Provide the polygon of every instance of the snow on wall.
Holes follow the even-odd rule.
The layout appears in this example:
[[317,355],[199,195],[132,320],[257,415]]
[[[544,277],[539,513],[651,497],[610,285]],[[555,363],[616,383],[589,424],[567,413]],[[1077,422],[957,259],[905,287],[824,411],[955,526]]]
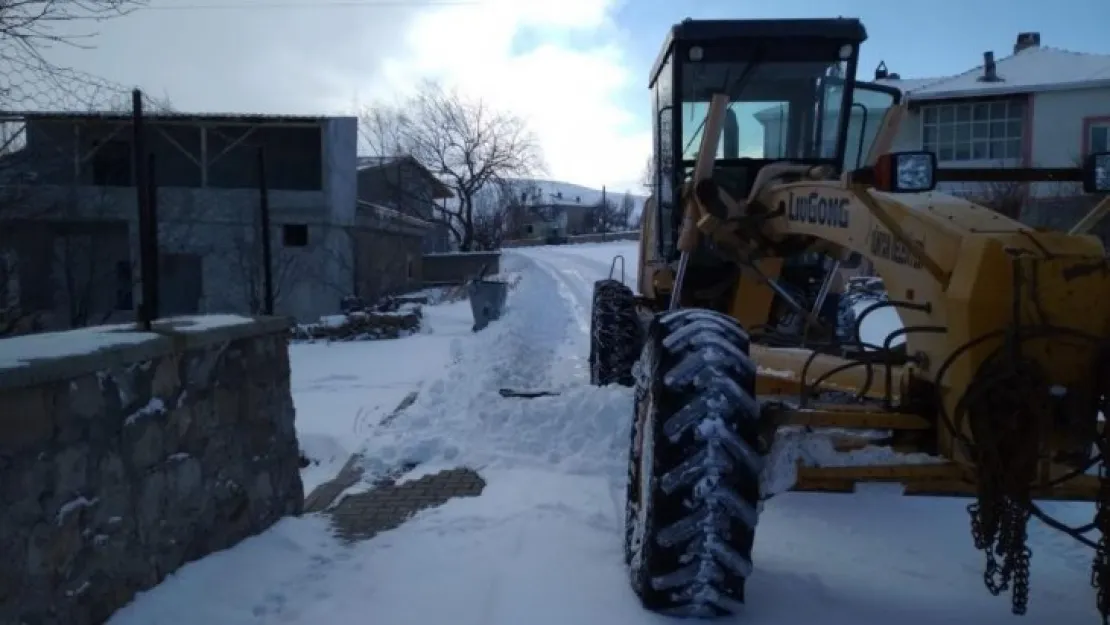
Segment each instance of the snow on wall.
[[252,323],[252,318],[235,315],[203,315],[166,318],[155,323],[153,332],[139,332],[135,323],[98,326],[59,332],[32,334],[0,339],[0,372],[6,369],[25,367],[39,360],[50,360],[89,354],[158,340],[168,330],[193,334],[212,330],[222,327]]

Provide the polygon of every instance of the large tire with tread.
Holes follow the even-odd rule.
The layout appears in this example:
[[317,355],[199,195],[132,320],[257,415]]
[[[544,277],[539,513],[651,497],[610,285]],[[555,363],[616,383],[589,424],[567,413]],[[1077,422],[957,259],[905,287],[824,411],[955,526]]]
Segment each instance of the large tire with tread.
[[642,347],[642,330],[636,307],[635,296],[632,290],[620,281],[609,279],[596,282],[594,286],[591,315],[590,349],[589,360],[591,385],[603,386],[615,383],[625,386],[634,386],[632,371]]
[[709,310],[685,309],[658,314],[650,325],[636,373],[636,409],[629,460],[629,476],[626,515],[625,556],[634,590],[646,609],[675,616],[711,618],[735,613],[744,601],[744,584],[752,569],[751,555],[760,499],[760,475],[764,461],[758,423],[760,409],[754,393],[756,366],[749,356],[749,336],[733,318]]

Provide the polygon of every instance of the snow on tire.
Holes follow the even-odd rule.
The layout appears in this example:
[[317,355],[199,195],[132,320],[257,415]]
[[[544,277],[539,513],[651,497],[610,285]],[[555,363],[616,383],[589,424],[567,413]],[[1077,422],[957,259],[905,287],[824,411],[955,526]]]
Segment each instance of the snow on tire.
[[759,406],[754,393],[756,367],[748,355],[749,337],[733,318],[709,310],[685,309],[657,315],[651,324],[636,373],[636,410],[630,450],[625,552],[633,588],[646,609],[671,615],[709,618],[735,613],[744,600],[744,584],[752,569],[751,553],[758,516],[762,458],[758,428]]
[[632,370],[642,347],[642,332],[636,309],[635,296],[631,289],[620,281],[609,279],[596,282],[594,286],[591,316],[590,350],[589,359],[591,384],[601,386],[616,383],[625,386],[632,386],[634,382]]

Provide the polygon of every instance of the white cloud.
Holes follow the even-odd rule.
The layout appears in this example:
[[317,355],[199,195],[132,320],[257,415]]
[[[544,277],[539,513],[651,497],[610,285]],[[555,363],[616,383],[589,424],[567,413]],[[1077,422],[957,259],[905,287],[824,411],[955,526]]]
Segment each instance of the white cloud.
[[[614,41],[617,30],[610,17],[615,3],[611,0],[491,0],[479,6],[451,7],[429,12],[416,20],[407,38],[407,47],[384,65],[383,83],[399,91],[413,84],[416,78],[433,77],[525,118],[541,142],[552,178],[597,187],[603,185],[640,192],[638,181],[651,142],[646,119],[623,106],[622,96],[638,83],[628,70],[628,57]],[[564,41],[577,38],[598,40],[605,35],[607,42],[573,47]],[[524,34],[532,45],[514,52],[514,43]]]
[[[169,95],[177,109],[200,111],[333,114],[354,112],[355,105],[402,92],[426,77],[439,78],[465,92],[525,117],[540,139],[552,178],[594,186],[607,185],[641,191],[638,180],[650,146],[646,93],[639,76],[630,76],[628,59],[618,43],[621,32],[611,20],[618,0],[485,0],[473,5],[438,6],[414,0],[411,5],[361,6],[323,1],[317,7],[305,2],[292,9],[276,7],[280,0],[265,0],[259,8],[220,10],[190,10],[173,6],[181,0],[152,0],[152,9],[96,25],[100,33],[92,50],[57,48],[50,53],[55,61],[128,85],[139,85],[157,95]],[[622,105],[621,96],[630,92],[643,95],[644,106],[630,112]],[[213,0],[214,5],[239,4],[243,0]]]

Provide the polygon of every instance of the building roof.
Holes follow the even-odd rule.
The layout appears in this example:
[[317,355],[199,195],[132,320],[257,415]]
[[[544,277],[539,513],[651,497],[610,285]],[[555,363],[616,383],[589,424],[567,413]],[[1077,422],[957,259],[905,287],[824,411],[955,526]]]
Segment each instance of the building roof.
[[[314,116],[263,114],[159,112],[145,112],[143,120],[152,122],[163,121],[192,123],[199,122],[208,122],[254,124],[318,124],[331,119],[342,119],[347,118],[342,116]],[[3,118],[18,118],[26,120],[97,120],[126,122],[132,120],[132,113],[128,111],[13,111],[0,114]]]
[[449,199],[455,197],[450,188],[434,175],[415,158],[410,155],[397,155],[395,156],[358,156],[357,161],[357,167],[359,171],[390,166],[407,161],[414,165],[423,173],[433,186],[433,199]]
[[399,162],[410,157],[400,156],[359,156],[357,160],[357,165],[358,169],[366,169],[380,167]]
[[995,72],[999,80],[990,82],[982,80],[984,73],[984,63],[955,76],[920,79],[880,79],[875,82],[896,87],[902,90],[911,102],[953,98],[1092,88],[1110,87],[1110,55],[1082,53],[1049,47],[1032,46],[995,61]]
[[430,228],[433,224],[430,222],[375,203],[358,200],[356,202],[356,215],[361,216],[392,220],[419,228]]

